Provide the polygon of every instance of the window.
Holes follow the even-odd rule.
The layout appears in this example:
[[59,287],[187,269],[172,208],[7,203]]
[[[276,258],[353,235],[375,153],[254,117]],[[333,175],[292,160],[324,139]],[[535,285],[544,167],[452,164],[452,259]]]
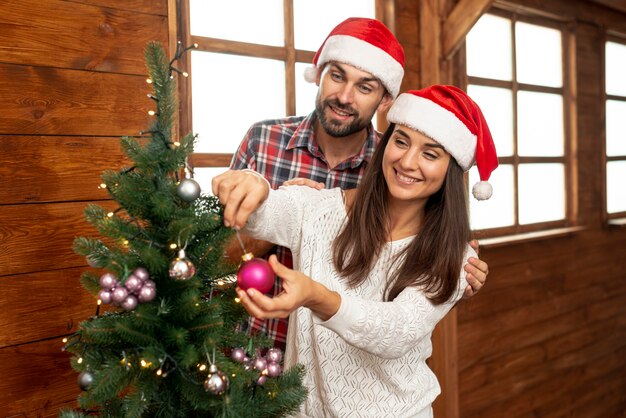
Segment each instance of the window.
[[626,217],[626,195],[623,184],[626,174],[626,77],[626,41],[607,41],[605,48],[605,80],[606,102],[605,106],[606,134],[605,142],[606,156],[606,210],[609,219],[621,217]]
[[187,102],[191,109],[190,126],[182,126],[199,135],[192,162],[196,179],[206,188],[211,178],[226,169],[234,152],[251,124],[261,120],[308,114],[313,110],[317,86],[306,82],[303,77],[304,69],[311,65],[315,53],[335,24],[351,16],[375,17],[376,13],[376,0],[318,0],[314,2],[303,0],[237,0],[225,1],[187,0],[181,14],[188,23],[181,26],[189,28],[188,38],[200,47],[190,53],[190,75],[187,88],[191,98]]
[[[510,13],[484,14],[466,37],[466,57],[467,91],[481,107],[490,126],[498,154],[500,166],[489,178],[495,192],[490,200],[481,202],[470,198],[470,218],[473,230],[489,230],[490,234],[510,234],[566,226],[573,216],[566,191],[570,182],[571,159],[567,101],[568,93],[566,33],[565,29],[553,22],[529,20]],[[469,173],[469,187],[480,180],[475,166]]]

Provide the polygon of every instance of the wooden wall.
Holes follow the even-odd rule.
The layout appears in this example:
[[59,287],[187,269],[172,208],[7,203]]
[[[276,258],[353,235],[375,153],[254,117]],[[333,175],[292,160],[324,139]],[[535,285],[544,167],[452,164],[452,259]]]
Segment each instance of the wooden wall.
[[95,234],[83,220],[82,212],[87,202],[107,200],[107,194],[98,189],[99,175],[104,169],[121,166],[123,162],[119,147],[119,135],[135,135],[148,124],[147,112],[152,104],[148,98],[143,51],[147,41],[156,40],[168,45],[168,0],[4,0],[0,5],[0,201],[0,361],[4,375],[0,381],[0,417],[56,416],[60,406],[73,404],[79,391],[66,354],[61,351],[63,336],[75,330],[78,322],[95,313],[95,300],[80,287],[78,280],[87,263],[71,251],[74,236]]

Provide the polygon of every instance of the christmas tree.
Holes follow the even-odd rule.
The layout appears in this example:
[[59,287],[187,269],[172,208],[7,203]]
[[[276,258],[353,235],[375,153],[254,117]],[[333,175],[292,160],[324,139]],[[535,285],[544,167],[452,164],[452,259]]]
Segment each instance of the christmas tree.
[[[178,140],[172,133],[176,111],[176,75],[184,73],[174,65],[187,48],[178,47],[174,58],[169,62],[160,44],[152,43],[146,47],[146,60],[153,93],[148,95],[155,107],[153,125],[138,138],[122,137],[122,147],[133,166],[103,173],[101,187],[106,189],[117,206],[115,211],[89,204],[84,215],[104,238],[78,237],[73,246],[96,270],[85,272],[81,278],[82,285],[99,299],[96,314],[80,324],[78,331],[64,340],[64,349],[74,354],[70,364],[79,373],[78,384],[83,391],[78,399],[80,411],[62,411],[60,417],[79,417],[93,414],[104,417],[270,417],[283,416],[296,411],[307,395],[302,383],[302,367],[281,371],[281,351],[268,347],[262,337],[251,336],[237,329],[248,315],[236,299],[234,282],[224,279],[237,268],[224,262],[223,245],[232,232],[223,226],[219,201],[215,197],[201,194],[198,184],[191,178],[187,158],[192,153],[195,137],[192,133]],[[108,308],[100,312],[101,302]]]

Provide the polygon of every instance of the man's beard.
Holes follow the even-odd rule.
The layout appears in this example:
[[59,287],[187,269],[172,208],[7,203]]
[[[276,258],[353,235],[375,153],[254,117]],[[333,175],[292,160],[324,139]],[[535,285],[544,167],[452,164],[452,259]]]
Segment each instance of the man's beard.
[[[320,124],[326,133],[334,137],[345,137],[365,129],[371,123],[371,117],[366,120],[359,117],[359,113],[354,109],[348,105],[341,104],[335,99],[322,101],[317,97],[316,102],[315,112]],[[351,114],[353,118],[352,122],[346,125],[339,121],[327,118],[324,110],[331,106]]]

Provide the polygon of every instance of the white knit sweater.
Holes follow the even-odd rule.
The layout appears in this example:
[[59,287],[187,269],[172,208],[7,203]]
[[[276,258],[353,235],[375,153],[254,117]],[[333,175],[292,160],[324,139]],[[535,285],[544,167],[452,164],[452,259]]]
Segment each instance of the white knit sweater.
[[[400,251],[408,245],[412,237],[387,243],[368,278],[358,288],[350,289],[333,268],[331,247],[347,216],[340,189],[318,190],[306,187],[292,186],[271,191],[268,198],[249,220],[245,230],[255,237],[290,248],[293,255],[294,268],[341,295],[341,304],[337,313],[327,321],[322,321],[308,309],[301,308],[292,313],[289,320],[285,358],[285,368],[298,363],[305,365],[306,374],[304,382],[310,391],[298,417],[414,417],[430,405],[441,390],[436,378],[426,364],[426,360],[431,354],[431,334],[434,327],[460,298],[467,284],[463,270],[459,282],[458,290],[447,303],[435,307],[418,288],[407,288],[392,302],[382,302],[387,269]],[[465,257],[477,256],[469,246]]]

